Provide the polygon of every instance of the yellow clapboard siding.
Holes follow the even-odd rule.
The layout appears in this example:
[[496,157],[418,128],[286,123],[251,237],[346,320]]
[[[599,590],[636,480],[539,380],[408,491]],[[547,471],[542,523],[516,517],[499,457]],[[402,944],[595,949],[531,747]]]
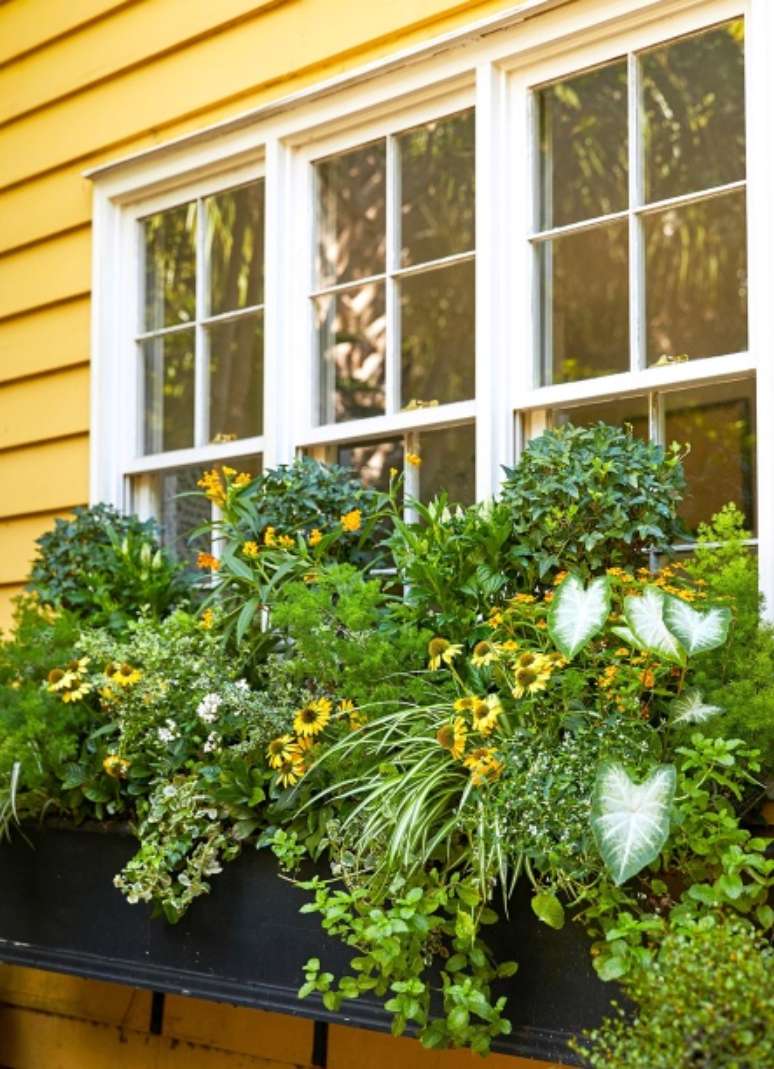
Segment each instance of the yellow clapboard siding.
[[488,1056],[485,1061],[471,1051],[445,1051],[427,1050],[416,1040],[377,1033],[367,1033],[361,1030],[332,1024],[329,1031],[328,1069],[386,1069],[398,1066],[402,1069],[496,1069],[563,1069],[558,1064],[495,1054]]
[[35,442],[89,432],[89,370],[86,365],[55,372],[35,378],[0,385],[0,450],[25,443]]
[[146,1031],[150,1022],[151,1002],[150,992],[115,984],[13,965],[1,965],[0,970],[0,1002],[20,1008],[44,1011],[65,1016],[123,1026],[140,1031]]
[[13,599],[23,592],[23,584],[12,584],[10,585],[0,585],[0,633],[8,632],[12,628]]
[[0,63],[5,63],[10,59],[74,29],[115,9],[126,5],[127,0],[67,0],[63,2],[48,0],[20,0],[0,6]]
[[0,517],[24,516],[32,513],[64,510],[88,501],[89,454],[89,440],[87,434],[72,438],[56,440],[49,443],[19,448],[0,453],[0,486],[2,490],[0,501]]
[[152,15],[152,35],[148,34],[149,13],[146,4],[133,5],[117,11],[109,18],[92,23],[76,35],[53,43],[0,70],[0,123],[102,80],[130,67],[151,61],[153,57],[174,48],[182,48],[195,38],[218,31],[221,26],[289,0],[220,0],[214,5],[211,0],[154,0]]
[[164,1023],[164,1035],[206,1045],[219,1045],[226,1049],[300,1065],[305,1064],[310,1058],[313,1040],[313,1024],[308,1020],[173,995],[168,995],[165,1002]]
[[353,4],[348,0],[306,0],[280,6],[270,17],[258,17],[94,88],[13,123],[0,130],[0,188],[92,154],[110,144],[117,145],[151,129],[158,132],[159,141],[169,138],[168,126],[185,116],[197,117],[196,126],[201,125],[201,114],[226,100],[234,103],[233,111],[244,110],[244,96],[261,88],[257,102],[288,92],[294,74],[305,73],[311,81],[366,60],[373,49],[394,50],[410,33],[440,31],[439,18],[463,7],[469,17],[507,5],[507,0],[485,4],[449,5],[448,0],[425,0],[420,9],[415,0],[394,0],[389,4]]
[[0,1006],[0,1065],[18,1069],[105,1069],[112,1066],[124,1066],[128,1069],[272,1069],[288,1069],[288,1063],[229,1051],[217,1046],[204,1046],[93,1021],[85,1021],[22,1008]]
[[16,248],[89,223],[91,218],[92,184],[81,175],[85,167],[81,163],[54,172],[0,193],[0,253]]
[[[67,515],[67,509],[56,512],[36,514],[32,516],[14,517],[0,520],[0,545],[2,549],[0,556],[0,585],[14,584],[26,579],[31,563],[36,551],[35,540],[42,534],[53,527],[56,516]],[[3,985],[0,981],[0,991]]]
[[91,233],[89,225],[23,250],[0,257],[0,318],[89,292],[90,287]]
[[90,311],[90,301],[87,296],[0,322],[0,383],[80,363],[89,358]]

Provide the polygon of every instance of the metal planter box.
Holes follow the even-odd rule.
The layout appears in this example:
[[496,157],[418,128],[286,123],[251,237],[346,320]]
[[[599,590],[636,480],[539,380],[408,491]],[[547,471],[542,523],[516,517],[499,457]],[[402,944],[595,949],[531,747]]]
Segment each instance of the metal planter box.
[[[263,1009],[380,1030],[388,1028],[388,1019],[377,1003],[363,999],[345,1005],[339,1014],[328,1013],[314,997],[300,1002],[295,995],[303,979],[302,965],[315,955],[334,973],[347,967],[348,950],[321,930],[318,916],[298,913],[306,896],[277,875],[275,859],[266,851],[247,850],[212,880],[212,894],[198,901],[176,927],[151,917],[146,906],[129,906],[111,879],[136,849],[136,840],[122,833],[48,827],[28,833],[34,849],[19,836],[0,847],[0,961]],[[539,923],[530,910],[526,890],[512,902],[511,918],[488,931],[489,941],[502,960],[513,958],[519,962],[518,974],[502,983],[514,1032],[495,1046],[503,1053],[574,1063],[566,1044],[569,1036],[598,1023],[609,1007],[614,988],[598,980],[590,964],[588,941],[578,925],[568,924],[558,933]]]

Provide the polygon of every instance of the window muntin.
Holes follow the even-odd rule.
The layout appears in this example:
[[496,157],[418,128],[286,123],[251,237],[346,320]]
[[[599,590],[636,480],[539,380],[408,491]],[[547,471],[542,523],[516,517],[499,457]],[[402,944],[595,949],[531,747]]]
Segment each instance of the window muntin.
[[[744,20],[736,19],[551,83],[535,91],[540,169],[536,210],[539,229],[532,237],[541,311],[539,383],[544,385],[636,370],[674,360],[703,358],[744,351],[747,339],[745,215]],[[699,292],[716,310],[714,323],[690,330],[685,319],[700,311]],[[626,292],[628,337],[624,337],[622,290]]]

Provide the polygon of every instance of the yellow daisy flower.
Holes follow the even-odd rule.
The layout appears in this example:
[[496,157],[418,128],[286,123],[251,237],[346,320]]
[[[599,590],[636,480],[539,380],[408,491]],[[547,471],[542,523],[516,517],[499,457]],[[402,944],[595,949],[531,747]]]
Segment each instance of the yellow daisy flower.
[[452,662],[462,651],[461,644],[453,644],[441,637],[434,637],[428,644],[429,661],[428,666],[430,670],[436,670],[440,668],[442,663],[450,666]]
[[482,747],[474,750],[464,759],[463,764],[471,771],[471,778],[474,786],[479,786],[486,782],[490,782],[498,778],[504,767],[502,762],[497,758],[493,747]]
[[281,786],[286,788],[295,785],[303,776],[306,770],[303,761],[299,756],[283,758],[276,769],[277,780]]
[[243,544],[242,551],[244,556],[250,559],[255,559],[259,554],[259,545],[253,540],[248,540]]
[[47,677],[48,683],[47,688],[49,692],[55,693],[70,687],[75,683],[77,678],[75,673],[58,667],[50,670]]
[[123,687],[127,687],[135,685],[141,678],[141,672],[129,664],[123,663],[118,668],[111,677],[112,681]]
[[73,689],[61,692],[61,698],[64,703],[71,703],[79,701],[91,692],[92,688],[91,684],[84,682],[80,682],[78,686]]
[[360,529],[362,520],[362,514],[360,509],[353,509],[341,516],[341,524],[345,531],[352,532],[356,532]]
[[518,699],[522,698],[526,694],[534,694],[546,688],[548,680],[548,676],[544,673],[540,673],[533,667],[520,667],[515,674],[515,682],[512,691],[513,696]]
[[266,750],[266,754],[269,765],[273,768],[278,768],[284,759],[291,759],[299,756],[299,751],[292,734],[286,733],[270,741]]
[[331,717],[332,703],[328,698],[320,698],[310,702],[303,708],[298,710],[294,716],[293,727],[298,736],[314,736],[324,730]]
[[455,711],[460,712],[466,712],[472,709],[477,699],[471,696],[465,696],[456,700],[455,701],[453,706]]
[[456,760],[460,760],[464,754],[467,737],[467,727],[462,717],[456,717],[453,722],[442,725],[437,732],[436,737],[438,744],[444,749],[448,750],[451,756]]
[[476,667],[482,667],[488,665],[497,659],[497,649],[488,641],[482,640],[474,646],[471,658],[471,663]]
[[472,708],[472,718],[473,728],[485,736],[490,735],[497,725],[499,717],[502,713],[502,707],[498,697],[494,695],[488,695],[485,699],[478,699]]
[[323,536],[320,530],[314,527],[310,533],[308,541],[310,546],[313,547],[317,546],[322,540]]

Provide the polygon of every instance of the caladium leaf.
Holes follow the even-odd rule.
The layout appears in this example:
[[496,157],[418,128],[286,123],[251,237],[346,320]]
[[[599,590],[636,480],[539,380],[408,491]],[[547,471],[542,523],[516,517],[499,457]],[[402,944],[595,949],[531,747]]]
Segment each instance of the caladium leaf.
[[666,598],[662,590],[655,586],[647,586],[641,596],[630,596],[625,599],[624,606],[625,619],[640,646],[681,665],[685,663],[685,651],[677,639],[669,630],[664,620],[664,613]]
[[702,653],[717,648],[725,643],[731,619],[731,610],[727,607],[717,607],[704,611],[698,611],[677,597],[666,597],[664,615],[666,623],[670,630],[678,639],[688,654]]
[[571,574],[565,578],[556,591],[548,613],[548,631],[558,650],[570,661],[604,625],[610,612],[610,582],[606,576],[594,579],[586,589],[578,576]]
[[697,690],[686,691],[686,692],[672,702],[670,708],[673,724],[688,723],[703,723],[723,712],[722,707],[704,703],[701,693]]
[[602,858],[617,886],[625,882],[658,856],[668,837],[670,825],[670,809],[676,786],[676,771],[673,765],[658,765],[641,785],[634,782],[623,767],[616,763],[604,763],[599,771],[592,796],[592,829]]

